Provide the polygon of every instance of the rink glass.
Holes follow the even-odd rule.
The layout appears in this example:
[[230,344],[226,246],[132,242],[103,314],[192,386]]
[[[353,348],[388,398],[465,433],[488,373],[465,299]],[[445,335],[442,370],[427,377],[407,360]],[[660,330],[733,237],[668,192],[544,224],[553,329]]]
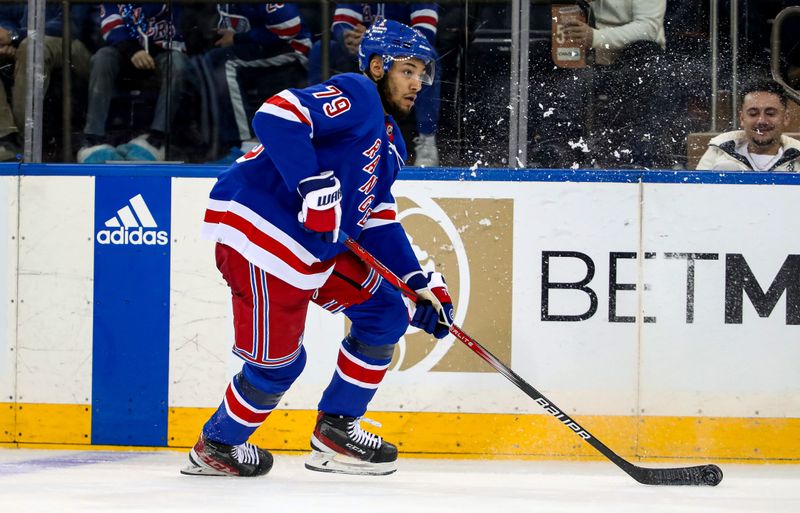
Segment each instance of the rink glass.
[[[563,28],[551,18],[555,3],[533,0],[527,5],[518,1],[444,1],[438,3],[437,76],[439,89],[436,139],[441,167],[511,167],[577,169],[693,169],[711,133],[734,129],[738,85],[750,75],[768,75],[770,23],[781,7],[757,6],[758,2],[739,2],[735,29],[736,53],[731,45],[731,9],[712,9],[713,3],[705,0],[669,0],[663,20],[666,49],[642,40],[622,50],[612,64],[600,64],[605,58],[584,47],[586,66],[559,66],[554,63],[553,42]],[[203,54],[214,47],[216,27],[237,23],[235,16],[221,22],[214,1],[167,1],[183,13],[178,22],[183,33],[192,75],[189,90],[167,102],[179,106],[179,113],[167,126],[165,160],[192,163],[216,163],[229,154],[229,143],[220,139],[220,113],[214,102],[217,95],[202,67]],[[31,101],[16,109],[20,148],[29,162],[74,162],[83,139],[88,100],[87,80],[73,64],[73,72],[65,76],[60,67],[50,71],[48,87],[39,104]],[[121,144],[150,128],[160,83],[152,76],[123,77],[115,88],[106,125],[110,145]],[[244,72],[242,94],[248,98],[247,117],[266,98],[285,87],[303,87],[308,81],[307,68],[293,63],[259,74]],[[323,27],[329,27],[337,4],[309,0],[297,4],[314,43],[323,40]],[[785,35],[779,49],[783,73],[790,73],[798,52],[796,18],[782,31]],[[91,7],[91,25],[77,35],[92,54],[104,45],[98,22],[100,1],[82,3]],[[410,154],[407,163],[413,165],[418,124],[413,116],[401,124]],[[0,63],[0,76],[12,98],[15,61],[5,56]],[[321,57],[320,76],[340,71],[333,59]],[[527,22],[527,35],[516,29]],[[712,62],[717,62],[717,75],[712,77]],[[48,2],[48,6],[64,5],[60,2]]]

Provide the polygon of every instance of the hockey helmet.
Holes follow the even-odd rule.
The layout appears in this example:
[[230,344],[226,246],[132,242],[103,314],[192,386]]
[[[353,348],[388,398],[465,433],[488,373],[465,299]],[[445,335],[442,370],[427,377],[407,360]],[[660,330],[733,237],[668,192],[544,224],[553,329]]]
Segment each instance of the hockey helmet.
[[419,77],[421,82],[425,85],[432,85],[434,79],[436,54],[435,50],[424,36],[416,30],[402,23],[384,18],[373,23],[365,33],[359,47],[359,68],[363,73],[368,67],[370,59],[373,55],[380,55],[383,60],[384,72],[388,72],[394,62],[414,58],[420,59],[425,64],[425,70]]

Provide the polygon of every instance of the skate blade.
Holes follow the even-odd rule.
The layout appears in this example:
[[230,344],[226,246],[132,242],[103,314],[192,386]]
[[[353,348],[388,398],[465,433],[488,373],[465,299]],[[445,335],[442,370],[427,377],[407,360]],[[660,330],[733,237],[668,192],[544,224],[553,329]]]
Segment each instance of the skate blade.
[[194,448],[190,451],[189,458],[190,464],[179,471],[181,474],[186,475],[215,476],[222,476],[233,477],[230,473],[220,471],[202,463],[196,454]]
[[329,473],[334,473],[354,475],[386,475],[394,473],[397,469],[396,462],[376,463],[365,462],[346,456],[335,453],[331,454],[313,450],[305,464],[305,468],[313,471]]
[[234,477],[231,474],[225,473],[209,467],[197,466],[191,464],[186,467],[180,470],[180,473],[184,475],[212,476]]

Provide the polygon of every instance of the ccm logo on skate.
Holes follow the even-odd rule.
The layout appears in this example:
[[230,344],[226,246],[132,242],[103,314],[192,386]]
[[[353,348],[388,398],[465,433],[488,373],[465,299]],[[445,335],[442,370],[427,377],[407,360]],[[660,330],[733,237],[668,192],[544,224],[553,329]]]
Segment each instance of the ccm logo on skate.
[[344,444],[350,449],[360,454],[366,454],[366,451],[352,444],[348,443]]
[[541,397],[534,401],[542,406],[545,410],[578,434],[581,438],[588,440],[593,437],[579,425],[545,399]]
[[167,245],[169,241],[168,233],[163,230],[157,230],[158,226],[141,194],[137,194],[129,200],[129,204],[119,209],[115,215],[104,223],[108,229],[99,230],[96,235],[96,239],[99,244],[128,245]]
[[206,456],[202,456],[201,459],[203,463],[212,468],[220,471],[226,473],[234,475],[239,475],[239,471],[235,468],[218,461]]

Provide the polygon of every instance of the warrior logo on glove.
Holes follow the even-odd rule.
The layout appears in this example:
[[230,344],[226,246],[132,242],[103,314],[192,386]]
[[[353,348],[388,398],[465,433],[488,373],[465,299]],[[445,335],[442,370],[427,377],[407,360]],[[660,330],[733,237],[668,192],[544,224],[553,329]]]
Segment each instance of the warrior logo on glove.
[[319,208],[329,205],[341,202],[342,195],[341,190],[337,190],[330,194],[318,197],[317,206]]
[[303,200],[301,210],[298,214],[298,221],[309,231],[321,233],[324,240],[328,242],[335,242],[338,238],[342,214],[340,205],[342,197],[342,193],[339,180],[335,177],[333,171],[325,171],[318,175],[307,178],[299,182],[297,189]]

